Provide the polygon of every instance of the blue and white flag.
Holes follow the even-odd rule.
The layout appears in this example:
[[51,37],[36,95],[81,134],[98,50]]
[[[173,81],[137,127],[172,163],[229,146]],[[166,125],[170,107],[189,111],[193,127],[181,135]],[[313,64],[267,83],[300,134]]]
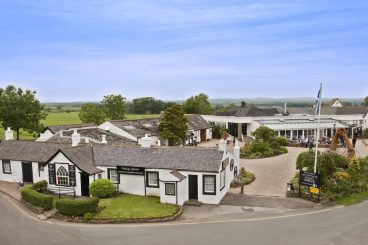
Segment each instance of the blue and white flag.
[[322,88],[322,84],[321,82],[321,86],[317,96],[316,105],[315,115],[316,115],[320,114],[321,106],[321,100]]

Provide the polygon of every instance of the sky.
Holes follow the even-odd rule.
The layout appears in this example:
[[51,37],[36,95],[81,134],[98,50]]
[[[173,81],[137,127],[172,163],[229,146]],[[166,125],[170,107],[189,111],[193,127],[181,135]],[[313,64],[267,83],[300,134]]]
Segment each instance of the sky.
[[201,92],[207,93],[210,98],[299,97],[316,97],[320,82],[324,83],[323,96],[351,98],[368,96],[368,1],[312,0],[265,0],[252,1],[230,0],[182,0],[160,1],[140,0],[128,1],[104,0],[72,1],[36,0],[0,0],[0,88],[10,84],[34,90],[41,101],[65,102],[70,101],[98,101],[106,94],[121,94],[129,99],[145,96],[151,96],[166,100],[180,100]]

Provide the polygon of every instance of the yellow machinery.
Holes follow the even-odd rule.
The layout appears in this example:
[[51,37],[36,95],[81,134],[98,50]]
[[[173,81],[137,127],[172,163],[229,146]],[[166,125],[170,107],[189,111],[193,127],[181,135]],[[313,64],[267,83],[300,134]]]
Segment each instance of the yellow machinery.
[[336,151],[339,140],[341,137],[345,142],[346,146],[348,150],[348,159],[350,160],[354,158],[355,156],[355,152],[354,148],[347,135],[347,133],[345,129],[344,128],[340,128],[338,129],[337,129],[334,137],[332,140],[330,147],[330,150],[335,151]]

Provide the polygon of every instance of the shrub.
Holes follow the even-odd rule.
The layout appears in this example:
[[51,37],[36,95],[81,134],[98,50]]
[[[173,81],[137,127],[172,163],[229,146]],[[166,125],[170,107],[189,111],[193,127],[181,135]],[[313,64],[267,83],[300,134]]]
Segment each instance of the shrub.
[[83,220],[88,221],[88,220],[92,220],[93,218],[93,213],[88,213],[90,212],[86,213],[83,215]]
[[268,127],[264,126],[261,126],[252,133],[252,134],[256,139],[257,140],[261,140],[265,142],[270,142],[277,134],[276,132]]
[[23,200],[36,206],[42,207],[44,210],[48,210],[52,209],[53,205],[53,197],[40,193],[33,189],[33,186],[26,186],[21,189],[21,195]]
[[79,216],[84,215],[84,214],[93,212],[97,209],[99,201],[99,199],[95,197],[90,198],[69,199],[60,199],[56,200],[56,208],[59,212],[60,214],[72,216]]
[[232,183],[232,187],[241,187],[241,194],[245,193],[244,192],[244,186],[249,184],[253,182],[255,180],[255,176],[253,173],[249,172],[246,171],[244,167],[243,166],[240,170],[239,174],[234,180]]
[[90,184],[89,189],[91,195],[95,197],[101,198],[105,198],[109,197],[113,195],[115,191],[115,188],[111,180],[105,179],[99,179]]
[[39,192],[45,191],[47,188],[47,186],[48,184],[46,180],[43,180],[39,181],[33,184],[33,188]]
[[279,146],[288,146],[289,144],[288,140],[286,138],[282,137],[276,137],[275,141],[277,142]]

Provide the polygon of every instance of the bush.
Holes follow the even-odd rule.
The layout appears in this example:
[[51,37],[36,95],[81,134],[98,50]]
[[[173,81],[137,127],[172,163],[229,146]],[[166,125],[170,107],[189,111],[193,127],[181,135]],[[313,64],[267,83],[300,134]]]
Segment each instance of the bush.
[[280,155],[288,152],[287,148],[278,144],[277,141],[272,141],[268,143],[262,140],[255,140],[250,144],[242,148],[241,149],[240,154],[241,158],[254,159],[271,157]]
[[53,197],[40,193],[33,189],[35,187],[31,186],[26,186],[21,189],[21,195],[23,200],[36,206],[42,207],[44,210],[48,210],[52,209],[53,205]]
[[252,134],[256,139],[257,140],[261,140],[265,142],[269,142],[278,134],[275,131],[265,126],[261,126],[252,133]]
[[109,197],[113,195],[115,191],[115,188],[111,180],[105,179],[99,179],[90,184],[89,189],[91,195],[95,197],[101,198],[105,198]]
[[46,180],[42,180],[33,184],[33,188],[39,192],[45,191],[47,188],[48,183],[47,182]]
[[88,213],[90,212],[86,213],[83,215],[83,220],[87,221],[92,220],[94,215],[92,214],[94,213]]
[[85,214],[94,212],[97,208],[98,207],[99,199],[95,197],[90,198],[69,199],[60,199],[56,200],[56,208],[59,212],[60,214],[72,216],[80,216]]
[[278,137],[274,140],[278,143],[279,146],[288,146],[289,144],[288,140],[286,138],[282,137]]

